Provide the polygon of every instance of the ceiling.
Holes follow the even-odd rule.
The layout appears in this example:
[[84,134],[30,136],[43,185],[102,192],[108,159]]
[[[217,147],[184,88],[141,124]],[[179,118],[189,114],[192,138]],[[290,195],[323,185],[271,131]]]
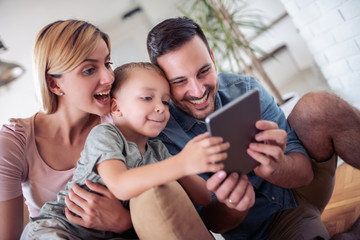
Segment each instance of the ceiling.
[[8,48],[7,52],[1,54],[2,58],[10,57],[19,60],[24,54],[24,52],[31,52],[34,39],[41,28],[47,24],[56,20],[63,19],[74,18],[88,21],[98,26],[102,29],[121,21],[122,15],[128,11],[139,5],[139,1],[131,0],[50,0],[0,0],[0,37]]

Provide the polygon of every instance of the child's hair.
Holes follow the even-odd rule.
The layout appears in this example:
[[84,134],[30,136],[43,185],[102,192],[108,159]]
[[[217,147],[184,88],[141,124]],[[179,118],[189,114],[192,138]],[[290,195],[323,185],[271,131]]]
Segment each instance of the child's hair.
[[149,62],[133,62],[125,64],[124,64],[116,68],[114,71],[115,80],[112,86],[111,95],[112,96],[119,88],[121,84],[120,83],[127,79],[129,75],[133,70],[140,69],[144,69],[156,72],[157,73],[166,79],[166,77],[164,73],[160,68],[153,64]]

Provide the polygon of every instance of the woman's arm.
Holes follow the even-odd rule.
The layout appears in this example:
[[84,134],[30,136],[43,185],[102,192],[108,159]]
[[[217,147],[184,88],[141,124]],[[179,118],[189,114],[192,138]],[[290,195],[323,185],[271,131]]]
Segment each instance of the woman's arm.
[[23,208],[23,197],[22,195],[18,197],[17,198],[6,201],[4,201],[0,202],[0,239],[8,240],[9,239],[19,239],[21,235],[23,228],[23,217],[24,213]]
[[[132,224],[129,211],[123,207],[122,203],[105,187],[99,184],[86,180],[86,186],[94,192],[87,191],[74,184],[65,200],[66,205],[65,214],[69,221],[82,226],[85,227],[103,231],[110,231],[118,233],[122,233],[130,228]],[[71,214],[73,213],[77,214],[78,216]]]
[[206,187],[206,183],[204,179],[203,180],[200,176],[194,175],[190,175],[192,176],[187,176],[182,178],[178,180],[181,185],[193,203],[193,204],[198,205],[205,206],[211,203],[211,191],[209,191]]
[[29,155],[25,152],[28,135],[28,119],[21,120],[17,119],[10,119],[9,123],[1,127],[0,132],[0,211],[0,239],[19,239],[23,229],[24,219],[24,203],[21,184],[27,176],[29,167],[25,158]]

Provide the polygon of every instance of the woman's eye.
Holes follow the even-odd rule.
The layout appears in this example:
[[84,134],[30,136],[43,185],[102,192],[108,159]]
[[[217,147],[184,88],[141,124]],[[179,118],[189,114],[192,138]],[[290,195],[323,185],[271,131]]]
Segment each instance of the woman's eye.
[[83,71],[84,74],[89,75],[93,74],[95,72],[95,68],[93,67],[86,69]]
[[114,62],[106,62],[105,64],[106,68],[111,68],[113,63]]

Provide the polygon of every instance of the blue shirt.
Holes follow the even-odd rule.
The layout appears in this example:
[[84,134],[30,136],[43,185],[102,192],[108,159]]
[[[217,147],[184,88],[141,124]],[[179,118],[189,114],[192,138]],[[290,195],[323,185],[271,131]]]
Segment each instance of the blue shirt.
[[[296,202],[291,190],[282,188],[272,184],[257,176],[252,171],[248,175],[250,181],[254,187],[256,198],[254,206],[252,207],[244,221],[239,226],[223,235],[224,239],[262,239],[266,238],[266,230],[271,222],[272,215],[278,211],[296,207]],[[262,115],[262,119],[272,121],[277,123],[279,127],[287,132],[287,144],[285,153],[292,152],[298,152],[307,156],[306,151],[298,139],[294,131],[288,124],[285,116],[282,111],[275,102],[273,97],[267,92],[261,84],[252,77],[248,76],[224,73],[219,73],[219,88],[215,102],[215,110],[220,108],[244,93],[255,88],[259,89]],[[179,109],[171,102],[169,108],[171,115],[166,127],[160,134],[158,138],[162,140],[168,149],[170,153],[174,155],[181,151],[188,141],[207,130],[204,122],[193,118]],[[206,180],[212,175],[210,174],[202,174],[201,176]]]

